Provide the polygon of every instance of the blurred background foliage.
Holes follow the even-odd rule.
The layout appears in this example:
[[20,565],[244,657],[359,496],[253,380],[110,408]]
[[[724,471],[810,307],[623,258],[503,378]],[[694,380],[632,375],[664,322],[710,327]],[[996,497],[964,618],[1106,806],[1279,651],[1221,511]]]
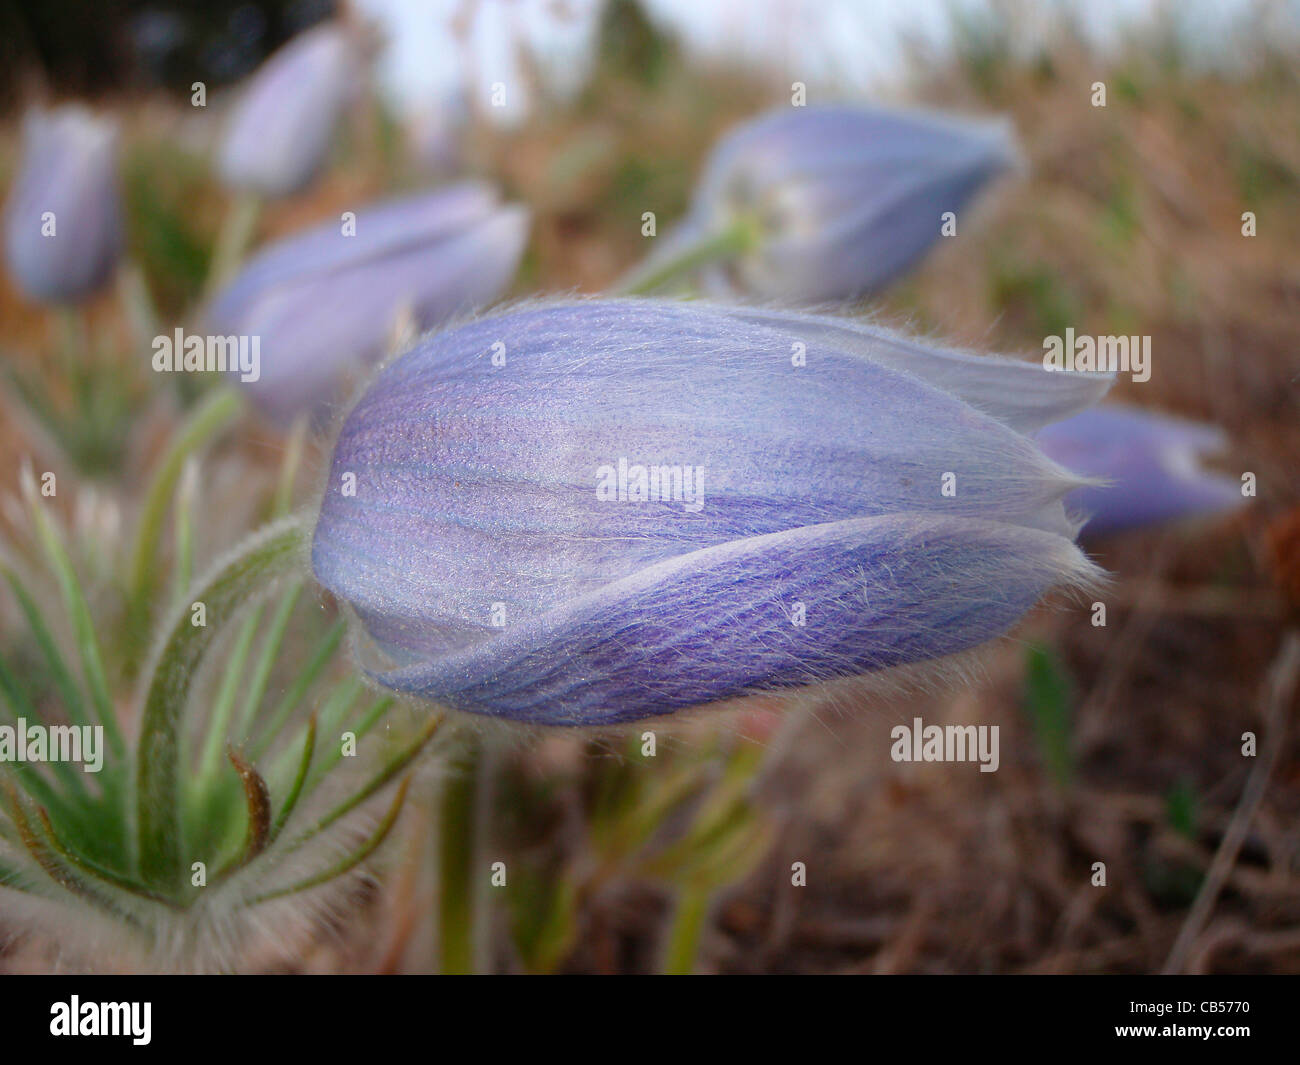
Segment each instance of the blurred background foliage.
[[251,71],[264,56],[295,33],[331,13],[334,0],[171,0],[93,0],[5,0],[0,10],[0,98],[11,107],[25,89],[24,81],[39,75],[55,92],[94,98],[114,93],[158,88],[186,96],[194,79],[217,85],[233,82]]

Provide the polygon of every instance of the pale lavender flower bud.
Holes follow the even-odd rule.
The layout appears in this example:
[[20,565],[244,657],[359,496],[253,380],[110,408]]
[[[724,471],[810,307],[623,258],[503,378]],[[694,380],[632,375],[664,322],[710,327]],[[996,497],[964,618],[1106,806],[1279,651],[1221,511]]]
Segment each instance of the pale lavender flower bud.
[[272,198],[301,190],[316,176],[326,161],[338,120],[356,85],[362,65],[354,43],[344,26],[328,23],[298,35],[268,59],[251,77],[229,120],[220,149],[219,166],[222,179],[235,188]]
[[381,684],[472,712],[543,724],[605,724],[947,656],[1002,634],[1051,587],[1088,581],[1095,572],[1078,550],[1060,498],[1079,483],[1045,456],[1023,430],[1088,405],[1110,386],[1106,375],[1053,375],[1037,365],[948,353],[870,326],[828,318],[685,303],[621,300],[539,306],[483,319],[427,338],[380,373],[341,427],[314,537],[312,566],[322,583],[350,605],[386,661],[372,671]]
[[76,105],[69,105],[29,115],[24,124],[22,160],[5,209],[5,252],[11,274],[21,289],[32,299],[50,302],[76,302],[89,296],[108,279],[119,259],[123,244],[115,124]]
[[705,285],[717,295],[744,295],[795,302],[842,300],[873,292],[901,276],[921,258],[981,186],[1014,163],[1017,155],[1009,126],[1002,122],[978,122],[922,113],[850,106],[784,108],[746,123],[723,138],[708,161],[684,229],[694,237],[723,232],[737,223],[753,226],[754,246],[735,258],[705,270]]
[[1130,408],[1104,407],[1084,412],[1042,430],[1036,437],[1044,452],[1078,475],[1103,482],[1073,491],[1065,501],[1068,509],[1086,519],[1085,535],[1100,535],[1167,521],[1220,513],[1240,507],[1245,501],[1239,480],[1200,469],[1201,458],[1221,451],[1227,442],[1223,433],[1215,427]]
[[422,330],[495,300],[510,283],[527,241],[529,222],[525,207],[500,204],[493,188],[467,183],[363,208],[341,222],[332,222],[283,240],[260,252],[215,300],[207,315],[210,327],[218,334],[256,337],[261,360],[257,380],[244,380],[254,400],[272,417],[286,421],[300,412],[322,409],[349,373],[366,368],[382,356],[398,316],[408,312],[414,325]]

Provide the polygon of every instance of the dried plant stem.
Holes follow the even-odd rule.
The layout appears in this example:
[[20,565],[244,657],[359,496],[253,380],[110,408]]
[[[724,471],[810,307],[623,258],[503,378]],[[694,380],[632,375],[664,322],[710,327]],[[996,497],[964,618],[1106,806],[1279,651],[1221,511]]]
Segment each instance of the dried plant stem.
[[1300,632],[1293,629],[1287,632],[1264,686],[1262,712],[1263,748],[1244,788],[1236,809],[1199,891],[1162,970],[1164,974],[1183,973],[1192,949],[1206,922],[1231,871],[1265,791],[1283,745],[1286,723],[1286,711],[1300,679]]

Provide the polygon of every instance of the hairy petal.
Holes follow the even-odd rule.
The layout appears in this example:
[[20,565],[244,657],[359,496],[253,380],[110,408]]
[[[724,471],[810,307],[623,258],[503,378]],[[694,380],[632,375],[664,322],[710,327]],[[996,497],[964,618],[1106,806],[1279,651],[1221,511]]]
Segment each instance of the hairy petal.
[[[312,563],[323,584],[351,603],[386,652],[407,660],[496,638],[491,607],[501,603],[512,623],[536,620],[563,603],[672,557],[737,540],[853,518],[906,512],[988,519],[1068,535],[1073,531],[1059,500],[1077,482],[1043,455],[1032,441],[932,384],[839,347],[818,348],[805,367],[792,366],[788,336],[706,305],[624,300],[546,306],[488,318],[428,338],[381,373],[341,428],[315,537]],[[690,471],[704,482],[700,503],[603,501],[596,496],[600,473],[622,462]],[[349,474],[355,481],[355,495],[341,491]],[[956,494],[941,491],[949,474]],[[506,362],[492,364],[497,344]]]
[[398,312],[409,311],[422,329],[495,300],[513,277],[528,237],[528,215],[523,207],[499,205],[491,188],[469,183],[357,211],[355,235],[344,235],[339,224],[333,222],[286,240],[259,254],[214,302],[207,319],[214,331],[259,337],[261,358],[260,379],[246,384],[254,399],[271,415],[285,421],[301,411],[322,409],[337,391],[342,378],[379,360]]
[[1050,456],[1079,475],[1106,482],[1073,490],[1066,500],[1067,508],[1086,519],[1085,534],[1098,535],[1151,524],[1234,509],[1245,503],[1239,480],[1200,469],[1200,459],[1222,450],[1227,441],[1221,429],[1125,407],[1104,407],[1082,413],[1040,431],[1036,439]]
[[921,342],[884,328],[847,319],[779,310],[739,307],[727,310],[733,317],[762,324],[810,347],[824,345],[855,353],[877,363],[922,378],[1022,432],[1029,432],[1088,408],[1102,398],[1114,382],[1112,373],[1062,373],[1049,371],[1040,364],[990,356],[980,356]]
[[366,267],[407,251],[433,246],[491,218],[499,206],[499,195],[491,186],[477,182],[467,182],[439,189],[436,193],[407,196],[362,208],[358,213],[355,235],[345,237],[337,220],[293,235],[258,251],[218,296],[209,313],[215,322],[238,322],[253,313],[258,303],[271,291],[300,282],[304,276],[320,278]]
[[488,643],[396,670],[373,673],[386,686],[474,712],[547,725],[598,725],[626,721],[755,692],[794,687],[949,655],[1002,634],[1048,589],[1063,582],[1087,582],[1096,573],[1071,542],[1054,534],[976,519],[900,514],[840,521],[730,542],[665,561],[562,605],[534,620],[508,628]]
[[812,302],[848,298],[879,289],[907,271],[939,237],[944,213],[958,212],[991,177],[1015,164],[1014,138],[1004,123],[960,120],[949,116],[878,108],[831,106],[812,108],[782,108],[745,124],[724,138],[712,156],[693,203],[687,228],[718,231],[742,216],[756,220],[765,236],[757,248],[733,264],[718,266],[705,274],[715,294],[744,293],[762,298]]

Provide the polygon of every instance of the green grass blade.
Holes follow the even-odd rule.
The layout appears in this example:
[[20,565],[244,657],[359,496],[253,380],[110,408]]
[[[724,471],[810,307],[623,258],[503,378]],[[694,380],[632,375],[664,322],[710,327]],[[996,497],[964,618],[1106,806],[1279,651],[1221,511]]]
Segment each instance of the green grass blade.
[[281,649],[288,624],[303,589],[303,584],[299,581],[287,590],[272,618],[262,643],[260,653],[245,688],[245,698],[239,719],[236,735],[242,737],[248,735],[257,709],[264,698],[268,687],[270,675]]
[[82,693],[75,679],[66,664],[35,601],[17,576],[8,567],[0,567],[21,608],[57,688],[70,722],[74,724],[88,724],[89,719]]
[[293,812],[303,791],[314,753],[316,738],[316,719],[313,714],[307,726],[303,750],[297,772],[284,801],[274,820],[270,834],[271,842],[278,838]]
[[[329,772],[343,758],[341,737],[336,724],[332,730],[327,730],[323,725],[319,733],[323,736],[335,735],[335,741],[328,744],[328,751],[312,773],[307,786],[307,793],[313,791]],[[395,703],[395,698],[384,696],[374,701],[359,720],[349,731],[353,732],[358,742],[370,731]]]
[[1072,745],[1072,686],[1063,664],[1055,653],[1046,646],[1035,644],[1028,647],[1024,687],[1023,707],[1032,722],[1040,753],[1049,776],[1058,789],[1064,792],[1069,789],[1074,776],[1074,765]]
[[[342,679],[331,692],[314,716],[330,730],[345,716],[349,709],[364,690],[365,686],[363,681],[354,674]],[[281,754],[282,762],[293,752],[288,749]],[[265,751],[258,752],[258,758]]]
[[230,719],[239,686],[244,677],[244,668],[261,621],[263,610],[259,606],[251,609],[241,624],[234,644],[224,665],[220,684],[214,698],[205,729],[204,743],[198,759],[198,781],[209,781],[215,774],[220,763],[221,753],[228,740]]
[[127,589],[126,650],[129,666],[137,663],[143,652],[148,638],[159,567],[159,547],[169,505],[187,458],[206,443],[240,412],[243,400],[234,389],[220,388],[209,394],[192,413],[177,434],[150,483],[142,509],[134,547],[131,555]]
[[72,563],[42,505],[35,497],[34,486],[29,501],[37,533],[58,583],[65,608],[70,620],[81,661],[83,677],[98,724],[102,725],[111,751],[116,758],[124,760],[127,751],[112,702],[102,662],[102,657],[90,612]]
[[303,455],[308,426],[308,417],[300,415],[294,422],[289,435],[284,459],[282,463],[272,507],[272,516],[276,519],[288,516],[292,507],[293,490]]
[[674,904],[667,934],[661,972],[666,975],[689,975],[694,972],[698,954],[699,944],[714,894],[707,888],[691,885],[680,890]]
[[173,523],[174,531],[174,563],[172,605],[174,609],[186,596],[192,580],[193,560],[193,504],[197,489],[198,471],[198,461],[191,456],[184,464],[179,487],[175,499]]
[[272,712],[252,748],[256,757],[260,758],[287,722],[308,691],[327,667],[341,642],[346,630],[346,623],[340,619],[331,628],[318,646],[312,657]]
[[405,769],[433,737],[446,719],[442,716],[434,714],[412,742],[392,756],[376,775],[354,794],[337,805],[294,842],[293,847],[299,846],[314,835],[326,829],[363,803]]

